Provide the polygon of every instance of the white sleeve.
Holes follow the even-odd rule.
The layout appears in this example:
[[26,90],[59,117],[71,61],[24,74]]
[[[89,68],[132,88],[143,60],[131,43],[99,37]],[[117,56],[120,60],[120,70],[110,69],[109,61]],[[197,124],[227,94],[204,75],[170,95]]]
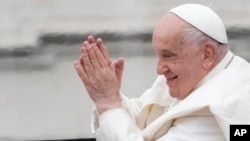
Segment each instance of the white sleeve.
[[143,141],[143,138],[141,130],[136,126],[136,122],[139,110],[140,105],[141,105],[139,100],[134,99],[132,100],[121,94],[122,98],[122,108],[118,108],[114,109],[104,112],[101,116],[97,113],[95,109],[93,111],[91,124],[92,134],[96,137],[97,141],[127,141]]
[[117,109],[110,110],[102,114],[99,118],[99,128],[94,131],[96,132],[93,133],[97,140],[98,141],[144,141],[143,136],[141,131],[134,123],[130,116],[125,109],[121,108],[117,108]]

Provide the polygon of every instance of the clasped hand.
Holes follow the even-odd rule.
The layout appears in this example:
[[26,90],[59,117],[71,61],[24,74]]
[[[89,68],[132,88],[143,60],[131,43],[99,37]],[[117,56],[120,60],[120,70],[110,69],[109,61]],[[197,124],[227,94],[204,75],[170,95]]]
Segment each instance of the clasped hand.
[[93,36],[88,36],[88,40],[84,41],[81,50],[81,55],[79,59],[75,61],[74,65],[76,70],[86,89],[90,97],[96,105],[97,112],[100,114],[108,110],[121,107],[121,99],[119,91],[120,91],[122,74],[124,67],[124,62],[123,58],[120,58],[116,61],[111,61],[111,60],[103,43],[102,39],[98,38],[96,42]]

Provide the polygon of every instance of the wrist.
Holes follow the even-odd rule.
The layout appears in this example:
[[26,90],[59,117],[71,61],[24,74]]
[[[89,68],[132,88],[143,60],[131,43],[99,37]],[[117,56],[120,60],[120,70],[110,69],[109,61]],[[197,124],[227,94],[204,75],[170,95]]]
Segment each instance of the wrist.
[[109,110],[116,109],[116,108],[120,108],[122,107],[121,104],[122,106],[121,101],[122,101],[120,96],[118,99],[114,100],[108,99],[110,100],[105,100],[102,102],[95,102],[96,108],[97,111],[99,115],[100,115],[105,112]]
[[113,109],[120,108],[122,107],[121,104],[114,104],[110,105],[104,104],[96,104],[96,110],[98,113],[100,115],[105,112]]

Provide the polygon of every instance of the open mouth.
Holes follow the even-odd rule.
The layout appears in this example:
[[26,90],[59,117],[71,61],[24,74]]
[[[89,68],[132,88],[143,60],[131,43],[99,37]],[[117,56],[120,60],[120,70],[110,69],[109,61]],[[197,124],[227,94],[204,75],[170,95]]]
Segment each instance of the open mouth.
[[173,80],[177,78],[177,76],[173,76],[175,77],[170,77],[166,79],[169,81]]

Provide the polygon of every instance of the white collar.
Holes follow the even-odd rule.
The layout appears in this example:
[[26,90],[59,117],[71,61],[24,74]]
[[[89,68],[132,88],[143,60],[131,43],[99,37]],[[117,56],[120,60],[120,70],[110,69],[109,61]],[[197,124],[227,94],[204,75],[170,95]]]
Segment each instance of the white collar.
[[201,86],[214,77],[221,71],[229,66],[229,65],[233,59],[234,58],[234,54],[230,51],[228,51],[226,55],[224,57],[210,72],[196,85],[195,89],[199,88]]

